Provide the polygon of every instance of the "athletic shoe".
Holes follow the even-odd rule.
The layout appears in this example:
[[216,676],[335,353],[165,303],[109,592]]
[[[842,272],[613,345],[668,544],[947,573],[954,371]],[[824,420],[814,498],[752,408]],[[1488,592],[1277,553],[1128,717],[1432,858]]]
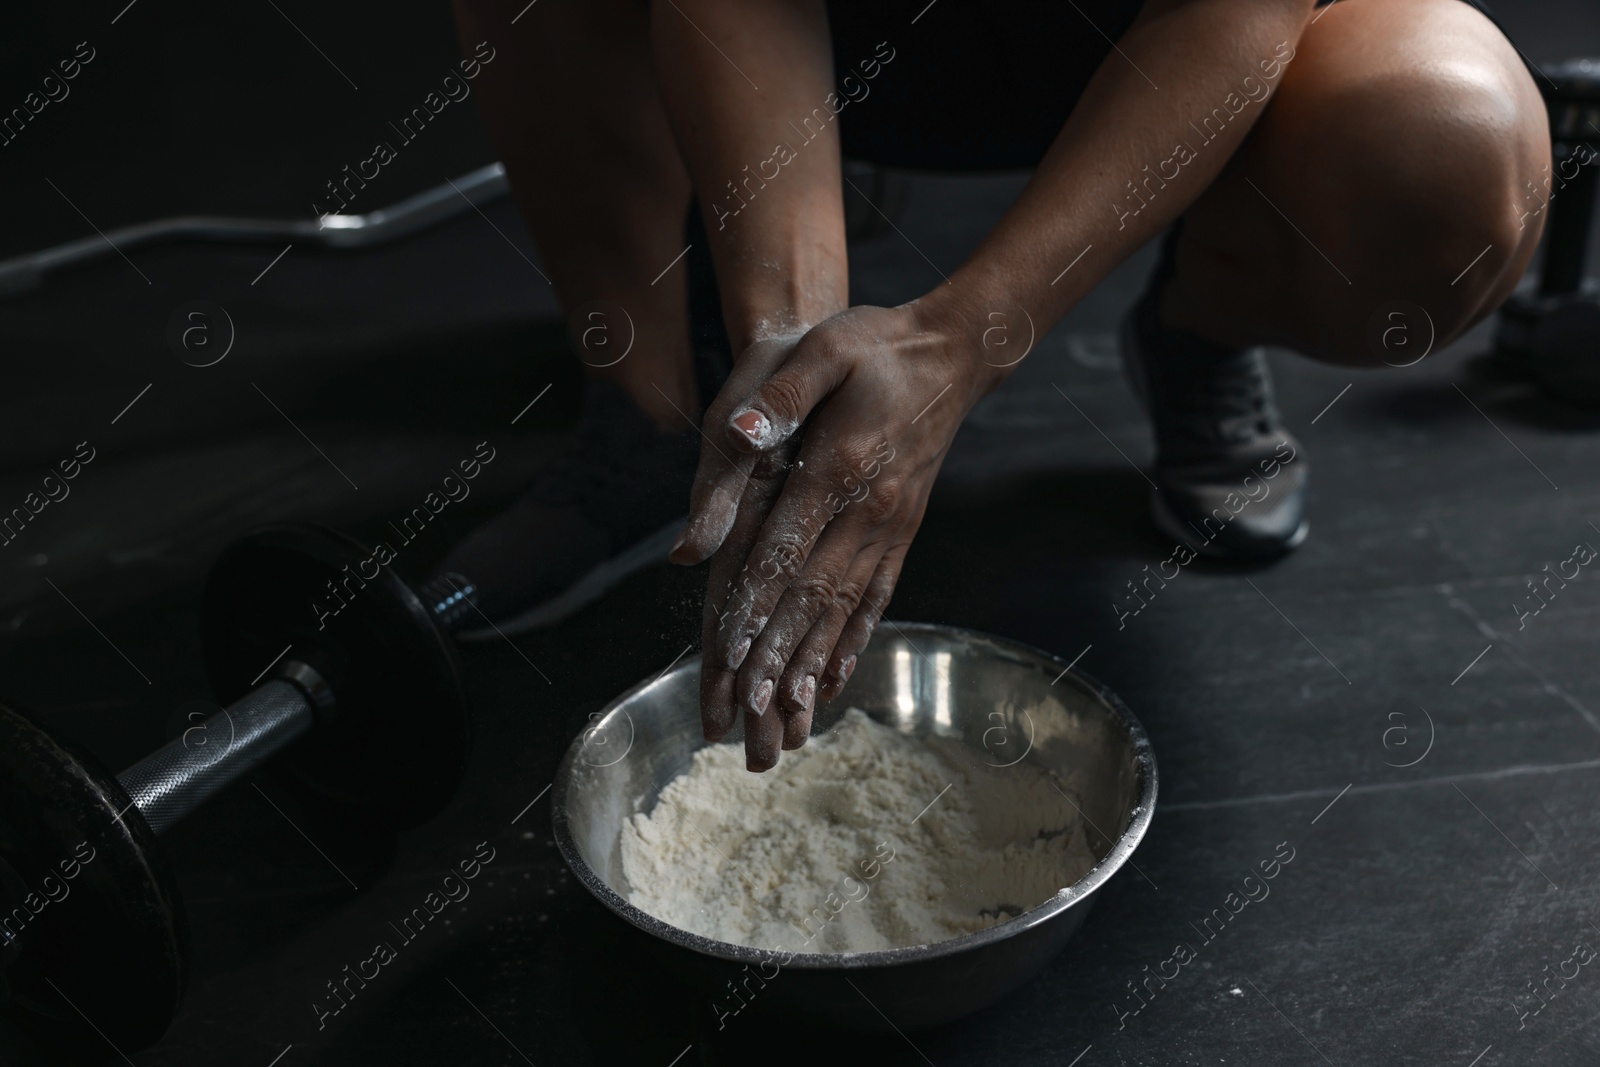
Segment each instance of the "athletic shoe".
[[425,599],[450,600],[452,591],[473,588],[471,600],[478,610],[456,610],[464,627],[456,636],[466,641],[492,639],[558,623],[594,601],[626,577],[663,559],[683,525],[700,447],[700,433],[686,425],[682,433],[662,433],[619,386],[593,377],[586,379],[584,403],[575,442],[535,476],[526,490],[508,509],[458,542],[423,589]]
[[1123,319],[1122,352],[1125,373],[1153,423],[1158,448],[1150,503],[1155,523],[1165,533],[1207,557],[1253,562],[1286,554],[1307,538],[1308,467],[1302,446],[1280,423],[1263,349],[1230,348],[1161,324],[1158,313],[1160,295],[1175,271],[1173,257],[1178,229],[1175,225],[1163,241],[1162,258],[1145,291]]

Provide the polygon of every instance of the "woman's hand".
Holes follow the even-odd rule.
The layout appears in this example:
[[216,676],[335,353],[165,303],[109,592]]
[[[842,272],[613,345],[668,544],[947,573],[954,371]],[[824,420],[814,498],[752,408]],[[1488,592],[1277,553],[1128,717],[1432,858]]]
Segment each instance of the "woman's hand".
[[[718,740],[733,727],[738,710],[746,710],[746,762],[751,771],[771,768],[782,748],[799,748],[808,735],[814,702],[838,695],[891,596],[906,552],[920,524],[935,475],[966,413],[994,380],[974,335],[918,302],[897,308],[855,307],[825,320],[796,341],[777,367],[778,348],[744,359],[706,418],[707,438],[684,537],[672,553],[673,562],[696,563],[715,552],[703,621],[702,716],[707,740]],[[765,378],[751,391],[748,374]]]

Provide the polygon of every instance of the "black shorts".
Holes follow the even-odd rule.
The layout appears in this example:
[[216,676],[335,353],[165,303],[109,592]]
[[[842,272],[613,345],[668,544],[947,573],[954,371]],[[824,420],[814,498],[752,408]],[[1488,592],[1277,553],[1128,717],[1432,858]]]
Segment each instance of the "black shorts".
[[[927,0],[829,0],[839,98],[836,102],[844,156],[895,167],[962,171],[1034,167],[1056,137],[1094,73],[1144,5],[1137,0]],[[1481,0],[1463,0],[1492,18]]]

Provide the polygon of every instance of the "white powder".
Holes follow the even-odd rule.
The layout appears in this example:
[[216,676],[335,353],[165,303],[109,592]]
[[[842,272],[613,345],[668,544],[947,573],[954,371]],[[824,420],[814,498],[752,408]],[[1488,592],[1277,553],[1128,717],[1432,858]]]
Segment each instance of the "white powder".
[[717,744],[698,751],[689,770],[668,784],[651,814],[635,814],[621,830],[620,853],[633,904],[671,925],[725,942],[790,952],[857,952],[931,943],[979,930],[1034,907],[1077,881],[1094,865],[1077,812],[1044,772],[1027,764],[992,768],[954,739],[913,739],[851,708],[833,730],[786,754],[774,770],[758,775],[745,771],[742,745]]

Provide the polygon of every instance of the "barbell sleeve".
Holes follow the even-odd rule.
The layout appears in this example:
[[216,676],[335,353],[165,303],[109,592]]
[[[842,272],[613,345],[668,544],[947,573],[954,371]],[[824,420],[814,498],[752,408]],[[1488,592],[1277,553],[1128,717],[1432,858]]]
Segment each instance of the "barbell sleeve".
[[459,575],[443,573],[417,587],[416,593],[438,626],[447,634],[454,634],[464,629],[476,619],[484,618],[475,604],[479,590],[475,583]]

